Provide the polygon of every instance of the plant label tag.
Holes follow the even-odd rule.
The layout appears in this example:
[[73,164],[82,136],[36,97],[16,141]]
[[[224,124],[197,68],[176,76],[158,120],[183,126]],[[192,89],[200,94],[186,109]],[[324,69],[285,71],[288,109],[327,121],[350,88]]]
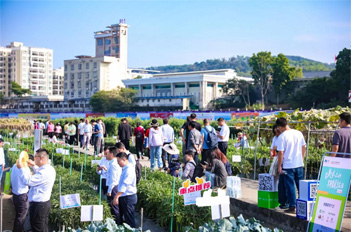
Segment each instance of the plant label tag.
[[237,155],[233,155],[232,158],[232,162],[241,162],[241,156]]
[[80,202],[80,195],[78,194],[70,194],[68,195],[64,195],[60,196],[60,208],[63,209],[78,207],[79,207],[81,203]]
[[91,221],[92,217],[92,210],[93,206],[91,205],[82,205],[81,208],[81,222],[84,222]]
[[92,221],[102,221],[103,219],[103,205],[94,205],[93,208],[93,212]]

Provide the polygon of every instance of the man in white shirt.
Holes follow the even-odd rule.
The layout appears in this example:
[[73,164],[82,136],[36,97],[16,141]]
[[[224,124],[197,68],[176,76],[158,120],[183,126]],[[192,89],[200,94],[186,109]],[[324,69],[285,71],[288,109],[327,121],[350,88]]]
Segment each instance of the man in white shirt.
[[296,209],[296,193],[295,184],[299,191],[299,181],[303,179],[303,167],[304,165],[303,160],[305,156],[306,148],[306,144],[303,136],[301,132],[290,128],[285,118],[278,118],[276,121],[277,128],[281,133],[279,137],[277,142],[278,160],[278,173],[283,176],[284,180],[284,184],[287,198],[289,203],[289,208],[285,211],[290,213],[294,213]]
[[113,199],[113,205],[119,206],[121,217],[123,216],[126,224],[133,228],[136,228],[134,212],[137,201],[136,175],[134,166],[128,162],[128,155],[123,152],[117,154],[118,163],[122,168],[122,174],[118,186],[118,192]]
[[80,119],[80,122],[78,126],[78,131],[79,137],[80,147],[82,148],[84,144],[84,130],[83,128],[85,124],[84,121],[84,119]]
[[107,171],[109,167],[109,160],[106,158],[109,151],[107,146],[106,148],[105,146],[104,151],[104,157],[102,157],[101,161],[100,159],[100,163],[97,167],[97,173],[100,175],[102,175],[102,191],[105,196],[107,193],[108,188],[107,183],[107,178],[108,174]]
[[[14,223],[13,232],[22,232],[26,217],[28,209],[28,193],[29,189],[27,185],[25,184],[24,180],[20,178],[22,173],[20,169],[17,168],[16,164],[14,164],[11,170],[11,185],[13,196],[13,202],[15,209],[16,215],[15,213],[15,218]],[[26,173],[26,175],[30,175],[30,171],[29,167],[24,167],[22,171]],[[33,155],[30,155],[30,158],[33,162],[34,158]]]
[[84,136],[83,149],[89,150],[91,135],[92,137],[92,125],[90,124],[88,119],[86,119],[85,122],[84,127],[83,125]]
[[127,150],[125,146],[122,142],[119,142],[115,144],[115,145],[119,154],[120,153],[122,152],[127,154],[128,155],[128,159],[129,163],[131,163],[135,168],[136,164],[136,160],[135,155],[131,153],[131,152]]
[[[174,130],[168,123],[169,120],[166,117],[163,121],[164,125],[161,126],[161,128],[163,135],[164,141],[163,146],[174,142]],[[165,157],[168,156],[167,152],[163,149],[162,148],[162,153],[163,169],[166,170],[167,170],[166,160],[169,160]]]
[[[4,144],[4,140],[0,138],[0,181],[2,178],[3,173],[5,166],[5,158],[3,146]],[[0,195],[1,193],[1,180],[0,182]]]
[[107,179],[107,183],[108,187],[107,194],[109,200],[111,200],[110,204],[111,210],[111,212],[114,217],[116,224],[121,225],[122,223],[122,218],[120,214],[119,207],[113,204],[112,200],[116,195],[118,191],[118,186],[122,172],[122,169],[117,162],[117,160],[116,156],[118,152],[116,147],[109,147],[108,150],[106,158],[109,160],[109,165]]
[[31,227],[33,232],[48,232],[48,219],[51,207],[50,199],[52,190],[55,180],[56,176],[56,172],[54,168],[49,163],[49,155],[46,149],[41,148],[36,151],[34,158],[34,162],[30,160],[27,161],[29,166],[32,167],[36,166],[39,168],[33,168],[34,176],[25,171],[23,164],[22,164],[18,160],[16,165],[19,170],[20,168],[20,178],[23,179],[24,184],[30,187],[28,198],[30,205],[30,221]]
[[218,147],[223,154],[227,155],[228,142],[229,140],[230,130],[225,121],[223,118],[219,118],[217,121],[219,126],[221,127],[221,131],[219,133],[217,130],[218,142]]

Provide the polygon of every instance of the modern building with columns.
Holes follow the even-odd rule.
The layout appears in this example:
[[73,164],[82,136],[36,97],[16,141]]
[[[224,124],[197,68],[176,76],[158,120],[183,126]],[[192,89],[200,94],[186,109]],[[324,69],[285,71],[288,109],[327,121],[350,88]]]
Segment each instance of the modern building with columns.
[[199,106],[199,109],[206,109],[209,102],[214,99],[221,97],[223,93],[222,89],[227,80],[232,79],[235,77],[239,79],[244,79],[252,82],[252,78],[238,77],[233,69],[221,69],[219,70],[198,71],[190,72],[169,73],[163,74],[157,74],[149,78],[133,79],[121,80],[127,88],[138,90],[138,105],[141,106],[157,107],[178,106],[184,109],[188,108],[187,103],[191,102]]

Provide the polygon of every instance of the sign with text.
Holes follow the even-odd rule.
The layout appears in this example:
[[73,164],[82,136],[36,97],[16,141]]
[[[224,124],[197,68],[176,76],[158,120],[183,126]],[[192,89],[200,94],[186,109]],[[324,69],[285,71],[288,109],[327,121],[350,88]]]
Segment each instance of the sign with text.
[[187,181],[183,182],[183,187],[179,189],[179,195],[183,195],[199,191],[210,189],[211,185],[211,183],[210,181],[206,182],[204,182],[204,179],[196,177],[197,184],[193,185],[190,185],[190,180],[188,179]]
[[78,207],[80,206],[80,195],[78,194],[70,194],[68,195],[64,195],[60,196],[60,208],[63,209]]
[[331,157],[325,157],[323,161],[316,201],[309,230],[310,232],[325,231],[340,231],[344,212],[347,200],[351,177],[351,159],[347,158]]
[[159,118],[163,119],[168,118],[166,119],[171,118],[173,117],[173,113],[167,112],[164,112],[160,113],[150,113],[150,118]]

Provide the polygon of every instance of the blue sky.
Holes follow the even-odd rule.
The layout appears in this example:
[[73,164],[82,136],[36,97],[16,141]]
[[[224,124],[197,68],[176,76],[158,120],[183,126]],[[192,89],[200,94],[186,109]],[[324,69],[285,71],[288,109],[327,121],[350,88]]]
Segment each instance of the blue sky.
[[54,50],[54,68],[63,66],[63,61],[82,54],[89,55],[95,55],[93,32],[105,29],[107,25],[118,23],[120,19],[126,19],[126,23],[130,25],[128,43],[128,67],[145,67],[172,64],[187,64],[214,58],[227,58],[232,56],[241,55],[249,56],[260,51],[271,51],[274,55],[281,53],[288,55],[297,55],[316,60],[329,63],[334,62],[334,56],[345,47],[350,48],[351,41],[350,4],[349,0],[318,1],[314,0],[278,1],[249,0],[237,1],[204,0],[200,1],[183,0],[171,1],[63,1],[6,1],[0,0],[0,45],[4,46],[13,41],[23,42],[27,46],[50,48]]

